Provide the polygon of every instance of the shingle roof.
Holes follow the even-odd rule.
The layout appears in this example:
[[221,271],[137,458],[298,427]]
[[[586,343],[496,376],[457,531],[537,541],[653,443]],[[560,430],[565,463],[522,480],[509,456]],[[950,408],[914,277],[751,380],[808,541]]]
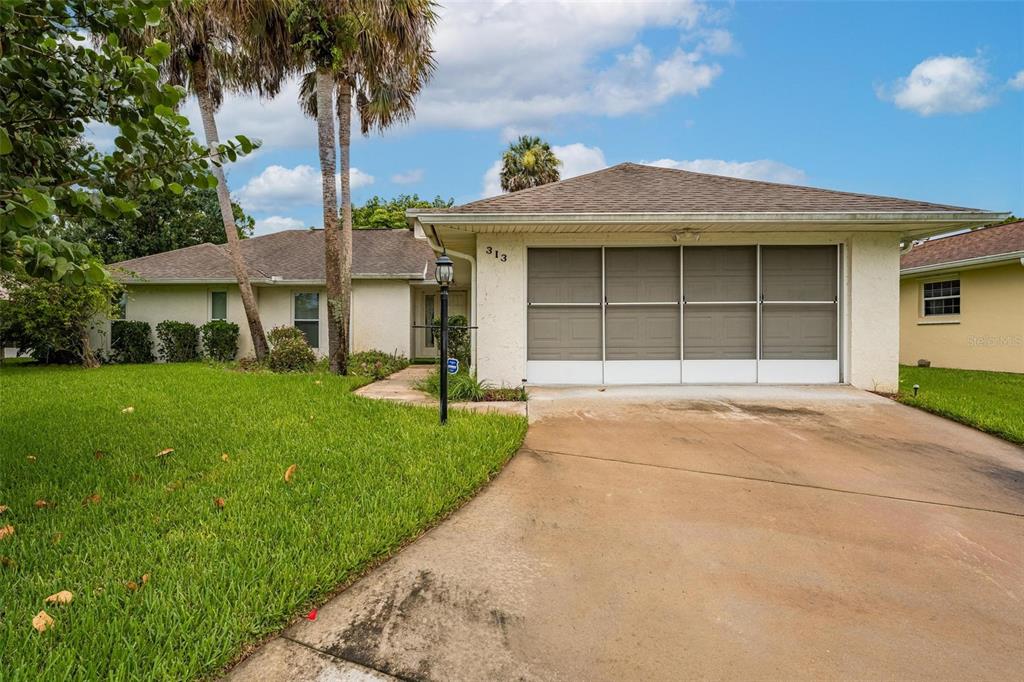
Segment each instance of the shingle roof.
[[457,214],[528,213],[656,213],[839,212],[961,212],[978,210],[940,204],[735,178],[631,163],[623,163],[606,169],[537,187],[475,201],[444,211]]
[[[325,279],[323,230],[288,230],[240,241],[251,280],[268,282],[273,276],[286,280],[321,281]],[[425,240],[415,238],[410,230],[353,230],[353,277],[391,277],[401,279],[419,279],[429,275],[435,258],[433,252]],[[116,263],[114,267],[135,273],[142,280],[185,280],[202,281],[235,279],[225,245],[203,244]]]
[[917,245],[908,253],[901,257],[901,269],[908,269],[989,256],[1024,252],[1024,221],[980,228],[970,232],[944,237],[931,239]]

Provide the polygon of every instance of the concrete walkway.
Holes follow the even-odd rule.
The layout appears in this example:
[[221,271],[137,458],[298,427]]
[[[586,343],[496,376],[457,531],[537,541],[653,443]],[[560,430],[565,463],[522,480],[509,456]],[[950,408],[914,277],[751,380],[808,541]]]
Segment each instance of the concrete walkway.
[[[438,399],[415,388],[417,384],[427,377],[434,369],[434,365],[411,365],[405,369],[399,371],[384,379],[367,385],[357,390],[356,394],[366,398],[379,399],[434,408],[438,408]],[[483,412],[498,412],[510,414],[526,415],[527,409],[525,402],[451,402],[449,408]]]
[[235,680],[378,680],[387,675],[414,680],[939,679],[1003,680],[1024,678],[1024,448],[853,388],[678,388],[668,389],[537,389],[531,404],[532,424],[524,446],[492,484],[462,509],[319,610],[318,620],[298,622],[232,672]]

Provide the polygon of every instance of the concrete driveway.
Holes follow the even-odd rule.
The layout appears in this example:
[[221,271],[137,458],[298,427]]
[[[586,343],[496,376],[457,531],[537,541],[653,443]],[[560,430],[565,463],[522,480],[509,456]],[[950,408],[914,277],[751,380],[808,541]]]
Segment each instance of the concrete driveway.
[[854,389],[672,387],[663,389],[536,390],[530,406],[532,424],[523,449],[491,485],[464,508],[320,610],[318,620],[299,622],[233,671],[238,679],[378,679],[387,674],[415,680],[599,680],[707,678],[784,679],[804,678],[1007,679],[1024,676],[1024,450],[970,429]]

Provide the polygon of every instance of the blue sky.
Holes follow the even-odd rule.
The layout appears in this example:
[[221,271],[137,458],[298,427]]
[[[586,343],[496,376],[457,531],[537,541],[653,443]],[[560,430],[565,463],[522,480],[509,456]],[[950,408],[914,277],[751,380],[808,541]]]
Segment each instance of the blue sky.
[[[510,138],[521,132],[537,133],[556,146],[567,176],[630,160],[725,174],[897,196],[1024,214],[1024,3],[643,3],[525,2],[473,3],[447,2],[435,40],[439,69],[419,104],[417,120],[402,129],[353,141],[355,203],[377,194],[416,193],[468,201],[496,191],[495,163]],[[259,222],[258,232],[321,223],[315,130],[296,107],[294,84],[271,102],[229,97],[217,119],[224,135],[242,132],[264,140],[264,149],[229,170],[232,193]]]

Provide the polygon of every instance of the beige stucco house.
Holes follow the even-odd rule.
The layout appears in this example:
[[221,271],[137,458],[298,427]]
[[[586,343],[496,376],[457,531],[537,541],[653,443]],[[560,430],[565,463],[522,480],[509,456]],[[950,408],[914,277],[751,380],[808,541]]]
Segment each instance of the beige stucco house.
[[[355,231],[353,335],[355,350],[374,348],[419,358],[435,356],[429,333],[422,328],[439,310],[432,269],[434,254],[445,250],[456,262],[453,313],[465,312],[474,326],[472,360],[480,378],[498,385],[707,383],[847,383],[867,389],[892,391],[898,383],[900,246],[914,238],[994,222],[1006,214],[914,201],[716,176],[628,163],[551,184],[444,209],[409,210],[409,231]],[[222,315],[243,329],[242,353],[251,349],[224,247],[207,244],[123,263],[137,274],[130,279],[126,318],[157,322],[168,318],[200,323]],[[323,290],[323,243],[320,231],[289,231],[242,242],[265,327],[295,323],[321,349],[326,347],[326,302]]]
[[900,362],[908,365],[925,359],[933,366],[1024,373],[1024,225],[1022,221],[929,240],[915,246],[901,258],[901,305]]

